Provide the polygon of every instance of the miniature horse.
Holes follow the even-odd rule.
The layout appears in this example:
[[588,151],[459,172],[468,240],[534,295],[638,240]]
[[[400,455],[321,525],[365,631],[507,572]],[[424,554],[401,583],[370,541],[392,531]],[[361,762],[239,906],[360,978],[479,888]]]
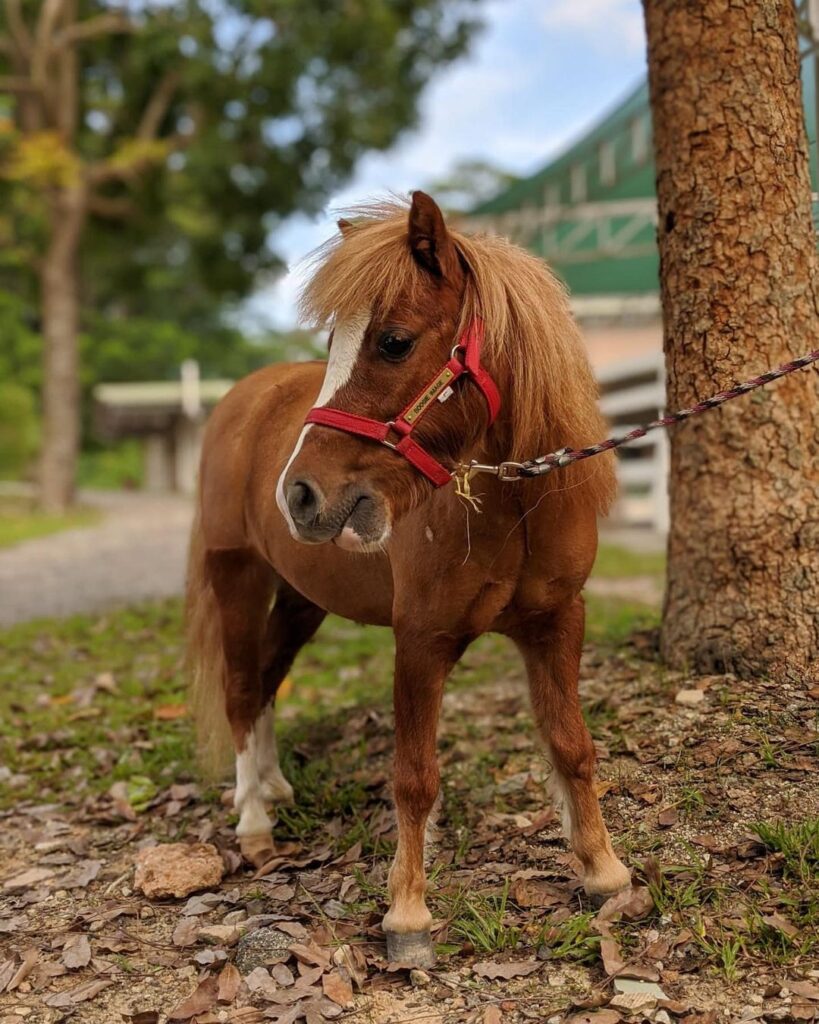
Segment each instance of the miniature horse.
[[328,361],[270,366],[239,382],[213,412],[206,429],[188,580],[189,645],[201,736],[210,741],[226,719],[235,749],[237,832],[245,858],[259,865],[275,853],[265,801],[288,802],[294,793],[280,771],[273,729],[274,695],[297,654],[329,612],[360,622],[393,627],[396,645],[394,687],[395,733],[394,791],[399,841],[388,881],[391,903],[383,922],[390,959],[427,965],[433,959],[424,865],[425,827],[440,788],[435,735],[445,678],[470,643],[488,630],[505,634],[519,647],[527,669],[534,716],[544,741],[568,839],[583,868],[585,892],[600,900],[629,885],[629,872],[613,852],[594,788],[595,752],[579,706],[577,683],[584,628],[583,587],[596,555],[598,513],[606,511],[615,485],[609,456],[534,481],[486,479],[479,510],[452,485],[453,472],[471,460],[494,463],[593,441],[602,434],[594,381],[561,285],[537,259],[500,238],[462,235],[449,228],[432,198],[416,191],[409,209],[396,203],[364,209],[316,254],[316,268],[303,294],[302,311],[314,324],[332,326]]

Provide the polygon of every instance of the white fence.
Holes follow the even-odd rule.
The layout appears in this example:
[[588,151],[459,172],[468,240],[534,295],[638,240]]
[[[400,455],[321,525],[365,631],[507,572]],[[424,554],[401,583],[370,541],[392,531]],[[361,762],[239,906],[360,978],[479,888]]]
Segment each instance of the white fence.
[[[668,532],[668,503],[667,484],[669,460],[667,434],[661,429],[635,441],[619,450],[617,468],[619,493],[612,518],[621,525],[649,527],[661,533]],[[665,371],[662,353],[654,353],[607,366],[598,371],[597,376],[601,391],[601,408],[611,428],[611,433],[619,435],[661,415],[665,406]]]

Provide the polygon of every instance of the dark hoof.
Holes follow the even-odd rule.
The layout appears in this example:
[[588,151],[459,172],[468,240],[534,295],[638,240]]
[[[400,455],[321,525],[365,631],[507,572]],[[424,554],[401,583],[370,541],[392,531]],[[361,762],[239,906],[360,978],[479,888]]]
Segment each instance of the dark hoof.
[[390,962],[405,964],[422,968],[434,966],[435,957],[430,931],[407,933],[398,933],[385,931],[387,958]]
[[602,893],[586,894],[590,904],[593,908],[599,910],[608,900],[622,892],[628,889],[620,889],[607,893]]

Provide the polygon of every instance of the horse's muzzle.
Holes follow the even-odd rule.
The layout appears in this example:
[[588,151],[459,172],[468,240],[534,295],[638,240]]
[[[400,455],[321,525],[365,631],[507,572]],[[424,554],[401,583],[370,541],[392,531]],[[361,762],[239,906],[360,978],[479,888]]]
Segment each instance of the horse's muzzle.
[[317,544],[337,539],[340,546],[352,550],[366,550],[383,542],[387,532],[387,517],[384,501],[357,485],[352,485],[344,489],[334,501],[329,501],[314,481],[304,478],[288,483],[285,492],[286,504],[298,541]]

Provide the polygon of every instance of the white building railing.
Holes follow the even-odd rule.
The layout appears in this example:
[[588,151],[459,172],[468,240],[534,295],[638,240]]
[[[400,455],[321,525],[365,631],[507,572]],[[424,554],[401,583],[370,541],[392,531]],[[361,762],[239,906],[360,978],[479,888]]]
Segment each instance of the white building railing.
[[[669,518],[667,485],[669,464],[668,438],[664,431],[656,431],[619,450],[617,465],[619,492],[612,518],[622,525],[648,527],[660,533],[667,534]],[[610,425],[611,433],[619,435],[663,414],[665,403],[665,371],[663,353],[653,353],[604,366],[597,373],[601,394],[600,406]]]

